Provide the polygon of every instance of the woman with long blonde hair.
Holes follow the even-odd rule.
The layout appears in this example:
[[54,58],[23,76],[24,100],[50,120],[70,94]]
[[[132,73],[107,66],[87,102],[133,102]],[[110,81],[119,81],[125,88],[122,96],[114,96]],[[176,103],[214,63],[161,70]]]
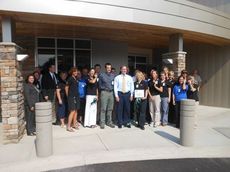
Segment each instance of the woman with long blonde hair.
[[148,85],[146,81],[145,82],[145,77],[143,73],[141,71],[137,71],[135,76],[136,78],[136,82],[134,84],[134,89],[135,107],[134,111],[135,113],[137,118],[138,126],[139,127],[143,130],[145,129],[144,125],[145,123],[146,113],[147,103],[148,89]]

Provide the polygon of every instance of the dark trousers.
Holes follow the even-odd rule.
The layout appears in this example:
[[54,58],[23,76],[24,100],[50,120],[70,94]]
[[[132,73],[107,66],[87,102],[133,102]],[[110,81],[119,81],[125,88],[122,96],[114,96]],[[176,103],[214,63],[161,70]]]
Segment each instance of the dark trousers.
[[144,127],[145,123],[146,113],[147,103],[147,99],[145,100],[141,100],[139,104],[137,104],[136,112],[137,116],[137,120],[140,127]]
[[180,128],[180,102],[178,102],[180,101],[176,102],[175,109],[175,118],[176,128]]
[[80,116],[82,121],[81,122],[83,121],[84,123],[84,118],[85,114],[84,116],[85,112],[86,100],[86,98],[80,98],[80,107],[78,117],[79,118]]
[[149,101],[147,101],[146,110],[146,118],[145,118],[148,123],[149,124],[150,124],[152,120],[151,117],[149,107]]
[[26,122],[26,128],[28,136],[30,133],[31,135],[31,133],[36,131],[35,118],[35,112],[30,110],[29,106],[25,106],[25,114],[26,112],[25,116]]
[[129,123],[130,123],[130,94],[131,96],[130,92],[128,93],[124,93],[118,92],[119,102],[117,104],[117,113],[118,125],[123,125],[123,124],[125,125]]
[[168,119],[169,123],[175,123],[175,108],[172,102],[172,100],[169,104],[169,108]]

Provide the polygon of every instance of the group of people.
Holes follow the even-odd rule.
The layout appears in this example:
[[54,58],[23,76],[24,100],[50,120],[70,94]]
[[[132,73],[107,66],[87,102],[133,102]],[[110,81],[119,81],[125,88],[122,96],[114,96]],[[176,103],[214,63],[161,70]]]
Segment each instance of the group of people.
[[[101,72],[101,66],[98,64],[91,69],[83,68],[81,71],[74,67],[68,73],[64,71],[60,72],[58,76],[55,72],[55,65],[49,64],[47,72],[41,74],[40,70],[37,70],[32,74],[28,76],[24,87],[25,99],[26,127],[28,135],[36,135],[35,118],[35,103],[42,101],[50,101],[52,104],[52,114],[54,123],[66,128],[67,131],[72,132],[79,129],[80,123],[85,127],[95,128],[98,124],[102,130],[107,126],[115,129],[115,123],[119,128],[126,127],[131,128],[131,123],[144,131],[146,122],[155,127],[160,125],[165,126],[170,122],[176,124],[176,127],[179,128],[180,120],[180,101],[189,98],[199,102],[198,94],[201,83],[201,79],[196,70],[193,74],[188,76],[188,72],[185,70],[182,71],[180,76],[175,80],[173,71],[169,71],[167,67],[163,68],[159,75],[156,69],[151,70],[149,78],[143,71],[136,70],[134,76],[129,75],[129,68],[126,66],[120,66],[120,73],[116,74],[115,70],[110,63],[105,63],[105,72]],[[150,117],[148,121],[148,116]]]

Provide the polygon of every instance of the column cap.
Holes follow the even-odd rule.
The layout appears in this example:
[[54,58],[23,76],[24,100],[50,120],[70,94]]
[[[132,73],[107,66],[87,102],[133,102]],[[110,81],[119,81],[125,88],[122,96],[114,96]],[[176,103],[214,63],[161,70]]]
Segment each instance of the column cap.
[[15,43],[11,42],[0,42],[0,46],[17,46]]
[[168,56],[180,54],[185,55],[187,54],[187,52],[181,51],[178,51],[174,52],[169,52],[162,55],[164,56]]

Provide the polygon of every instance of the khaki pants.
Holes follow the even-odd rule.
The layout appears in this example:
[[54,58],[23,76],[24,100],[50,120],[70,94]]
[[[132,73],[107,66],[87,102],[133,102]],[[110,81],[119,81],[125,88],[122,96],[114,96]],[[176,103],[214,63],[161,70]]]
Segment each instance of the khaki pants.
[[160,125],[160,114],[161,104],[161,100],[160,95],[155,95],[157,96],[153,96],[153,101],[150,97],[149,100],[149,107],[151,118],[155,126],[156,125]]
[[112,114],[114,103],[114,97],[113,92],[101,91],[100,101],[101,101],[100,118],[100,125],[103,126],[106,124],[108,125],[112,124]]

